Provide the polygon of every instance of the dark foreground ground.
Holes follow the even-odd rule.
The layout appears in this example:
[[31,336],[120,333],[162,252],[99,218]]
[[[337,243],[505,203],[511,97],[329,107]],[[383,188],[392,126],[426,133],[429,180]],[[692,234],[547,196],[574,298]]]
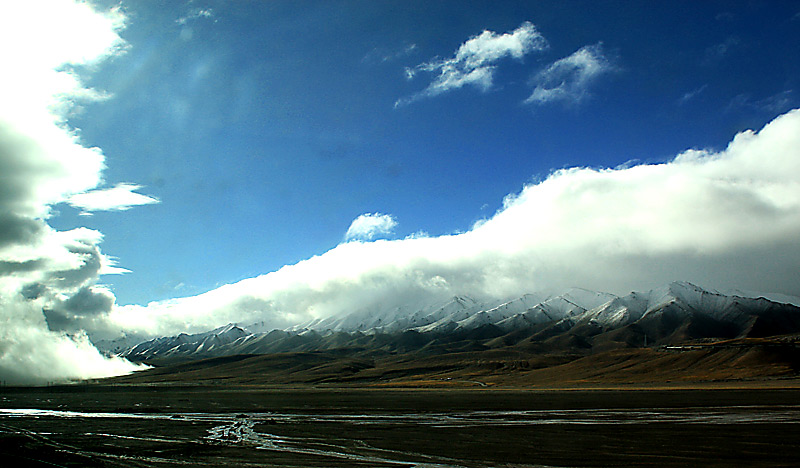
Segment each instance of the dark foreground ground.
[[[783,389],[627,390],[550,390],[452,389],[448,390],[262,389],[211,387],[168,388],[79,386],[66,388],[0,389],[0,456],[3,466],[55,466],[162,467],[170,466],[359,467],[521,467],[544,466],[797,466],[800,459],[800,390]],[[20,409],[49,410],[37,413]]]

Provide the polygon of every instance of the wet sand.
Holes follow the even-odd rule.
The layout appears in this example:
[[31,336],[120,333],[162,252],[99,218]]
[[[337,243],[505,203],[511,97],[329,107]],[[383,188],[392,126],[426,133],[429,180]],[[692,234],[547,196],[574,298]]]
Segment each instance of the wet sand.
[[783,389],[616,390],[527,391],[490,389],[468,390],[254,389],[198,388],[140,388],[81,386],[66,388],[5,390],[0,393],[0,457],[29,466],[153,466],[380,467],[417,466],[421,467],[650,466],[795,466],[800,454],[800,391]]

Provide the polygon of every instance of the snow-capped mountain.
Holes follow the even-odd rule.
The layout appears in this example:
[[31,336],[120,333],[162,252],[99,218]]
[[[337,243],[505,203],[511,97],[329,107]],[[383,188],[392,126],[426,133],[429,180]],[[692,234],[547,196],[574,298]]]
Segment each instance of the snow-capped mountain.
[[345,316],[316,320],[284,330],[266,330],[262,323],[243,328],[233,323],[205,333],[156,338],[126,349],[122,355],[135,360],[167,358],[198,358],[224,355],[338,349],[371,349],[386,352],[430,347],[432,342],[441,347],[457,341],[470,341],[477,346],[539,345],[558,346],[578,340],[584,347],[611,347],[668,344],[692,339],[774,335],[800,332],[800,308],[792,304],[792,298],[781,296],[784,301],[774,301],[753,293],[723,293],[704,289],[687,282],[675,282],[646,292],[635,292],[622,296],[576,288],[557,295],[528,294],[511,300],[479,301],[466,296],[456,296],[447,300],[360,310]]
[[513,315],[497,323],[502,329],[511,331],[517,329],[555,322],[576,317],[617,298],[617,296],[608,293],[596,292],[578,288],[573,288],[563,294],[548,298],[521,312]]
[[170,337],[162,337],[142,342],[120,354],[127,357],[145,357],[149,359],[156,357],[175,355],[186,355],[199,356],[214,355],[230,344],[240,339],[253,336],[251,333],[233,324],[228,325],[203,333],[189,335],[184,333]]
[[685,318],[694,315],[702,315],[717,321],[744,326],[754,317],[764,313],[771,307],[779,305],[762,297],[752,298],[728,295],[706,290],[686,282],[675,282],[663,287],[646,292],[633,292],[626,296],[613,299],[602,305],[583,314],[579,320],[589,320],[605,328],[617,328],[635,323],[647,318],[651,319],[662,316],[667,313]]
[[456,296],[443,301],[423,302],[415,304],[407,304],[396,307],[378,307],[365,309],[340,317],[331,317],[324,319],[319,319],[292,327],[289,331],[313,330],[322,332],[326,331],[345,332],[382,332],[389,333],[428,326],[432,326],[438,323],[455,322],[466,319],[478,312],[495,306],[497,302],[481,302],[466,296]]

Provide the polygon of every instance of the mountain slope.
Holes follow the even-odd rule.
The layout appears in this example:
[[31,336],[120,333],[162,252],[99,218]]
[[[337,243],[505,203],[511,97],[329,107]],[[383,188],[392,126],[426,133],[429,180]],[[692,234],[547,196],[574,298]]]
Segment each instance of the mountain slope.
[[325,351],[226,356],[155,368],[130,375],[109,379],[113,384],[210,385],[350,385],[364,387],[471,387],[504,386],[554,388],[620,385],[645,386],[723,385],[728,386],[800,386],[800,348],[797,336],[790,339],[739,339],[684,347],[638,348],[620,349],[591,354],[571,353],[534,353],[511,348],[456,352],[435,355],[399,354],[371,357]]

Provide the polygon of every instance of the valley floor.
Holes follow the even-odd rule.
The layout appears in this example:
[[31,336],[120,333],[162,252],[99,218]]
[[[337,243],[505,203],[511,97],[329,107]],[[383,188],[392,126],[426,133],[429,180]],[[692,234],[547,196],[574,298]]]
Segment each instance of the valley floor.
[[800,457],[800,389],[784,389],[558,390],[468,389],[396,389],[316,388],[306,387],[262,389],[224,386],[78,386],[25,389],[4,388],[0,394],[0,458],[27,466],[171,467],[176,466],[353,467],[487,467],[582,466],[793,466]]

